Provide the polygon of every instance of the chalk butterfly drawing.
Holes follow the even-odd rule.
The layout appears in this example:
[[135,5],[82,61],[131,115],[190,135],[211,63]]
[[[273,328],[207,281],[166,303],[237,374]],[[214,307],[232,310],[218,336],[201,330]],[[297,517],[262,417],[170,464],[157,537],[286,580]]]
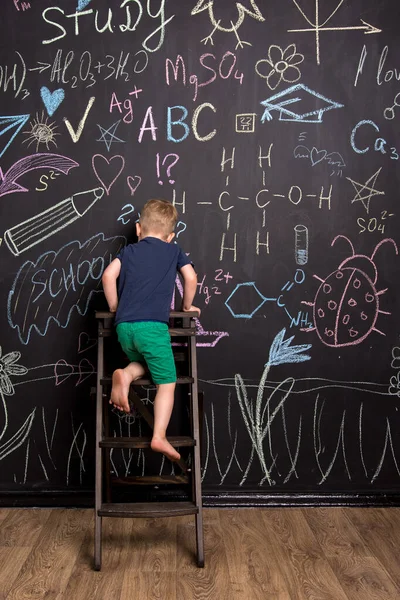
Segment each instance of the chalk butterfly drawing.
[[350,245],[353,254],[339,264],[339,268],[324,279],[314,275],[321,283],[317,291],[314,302],[302,302],[313,307],[313,328],[303,329],[303,331],[316,331],[319,338],[325,345],[332,347],[340,347],[357,345],[367,338],[372,331],[386,335],[374,327],[379,314],[392,314],[385,311],[380,310],[380,296],[385,293],[388,289],[377,290],[376,285],[378,277],[378,270],[374,261],[374,257],[381,246],[386,243],[392,243],[398,255],[398,249],[393,239],[387,238],[378,243],[370,257],[362,254],[356,254],[351,241],[343,235],[337,235],[332,242],[332,247],[339,238],[345,239]]

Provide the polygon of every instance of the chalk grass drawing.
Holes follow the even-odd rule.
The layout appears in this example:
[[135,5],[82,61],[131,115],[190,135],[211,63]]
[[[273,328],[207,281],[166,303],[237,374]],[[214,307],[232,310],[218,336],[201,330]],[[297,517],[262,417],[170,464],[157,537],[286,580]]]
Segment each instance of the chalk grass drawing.
[[[7,407],[5,397],[13,396],[15,393],[14,387],[10,376],[20,376],[25,375],[28,371],[27,367],[17,364],[21,356],[20,351],[15,351],[2,355],[2,350],[0,346],[0,412],[2,412],[1,418],[3,422],[3,427],[0,433],[0,440],[2,440],[7,431],[9,424]],[[27,418],[19,430],[6,441],[0,444],[0,460],[2,460],[11,453],[21,446],[25,441],[30,432],[34,418],[36,409],[34,409]]]
[[191,15],[195,15],[207,10],[213,28],[212,32],[206,37],[201,40],[205,45],[209,40],[213,46],[213,36],[216,31],[227,33],[234,33],[238,41],[236,47],[246,45],[251,45],[251,44],[240,39],[238,32],[246,16],[246,15],[262,23],[265,19],[262,14],[255,1],[256,0],[249,0],[251,7],[247,7],[241,2],[235,2],[238,14],[236,22],[230,21],[230,26],[228,26],[222,22],[222,19],[217,19],[214,12],[214,5],[217,3],[213,0],[199,0],[191,12]]
[[331,100],[325,97],[321,94],[312,90],[303,84],[296,84],[276,94],[261,102],[265,109],[261,119],[262,123],[272,120],[271,112],[275,110],[279,112],[279,121],[287,121],[311,123],[322,123],[324,114],[326,112],[333,109],[342,108],[342,104]]
[[38,153],[38,154],[27,156],[22,158],[15,163],[4,173],[0,166],[0,197],[15,192],[25,192],[30,191],[16,181],[26,173],[36,169],[53,169],[67,175],[72,168],[80,166],[77,162],[67,157],[61,155],[50,153]]
[[351,202],[352,204],[356,202],[361,202],[365,209],[367,214],[369,214],[371,200],[374,196],[381,195],[385,195],[385,191],[378,191],[375,187],[378,177],[382,168],[381,166],[364,184],[355,181],[348,177],[346,179],[352,184],[356,194]]
[[327,27],[326,26],[346,0],[339,0],[338,4],[329,15],[327,18],[321,17],[319,2],[319,0],[315,0],[314,21],[308,17],[297,0],[293,0],[296,7],[302,16],[312,28],[294,29],[287,30],[290,32],[315,32],[316,48],[316,56],[317,64],[320,65],[320,33],[328,31],[364,31],[364,34],[380,33],[382,31],[369,24],[360,18],[362,25],[354,26],[349,26]]
[[[295,384],[295,380],[290,377],[278,384],[266,400],[264,398],[265,386],[271,367],[288,363],[298,363],[306,361],[312,358],[306,353],[312,346],[308,344],[291,346],[294,336],[285,340],[286,329],[284,328],[276,336],[270,348],[269,358],[259,383],[255,404],[249,399],[246,387],[240,374],[235,375],[235,383],[237,398],[246,428],[252,443],[252,451],[257,453],[264,476],[258,485],[262,485],[266,481],[271,485],[275,484],[271,477],[271,468],[267,464],[264,448],[264,439],[268,436],[270,454],[274,464],[276,460],[273,456],[271,438],[271,427],[274,420],[282,409]],[[290,452],[293,470],[295,466],[300,445],[301,421],[296,452],[293,459]],[[274,395],[280,393],[284,394],[271,412],[271,405]],[[250,458],[249,464],[243,477],[245,479],[252,463]]]
[[344,239],[349,244],[353,254],[339,264],[338,269],[323,279],[315,275],[313,276],[321,282],[313,302],[301,302],[313,308],[313,319],[314,327],[302,331],[316,331],[319,338],[325,345],[333,347],[341,347],[359,344],[367,338],[372,331],[386,335],[375,327],[379,314],[392,314],[385,311],[380,310],[380,296],[385,293],[388,289],[377,290],[376,285],[378,277],[378,270],[374,261],[374,257],[381,246],[386,243],[392,244],[397,255],[398,249],[394,241],[388,237],[376,245],[371,257],[361,254],[357,254],[350,240],[341,234],[333,239],[331,246],[335,244],[338,239]]
[[[295,44],[292,44],[284,50],[280,47],[276,45],[270,45],[268,52],[268,58],[259,60],[255,66],[255,71],[261,78],[265,79],[268,86],[271,90],[275,90],[279,85],[283,81],[287,83],[295,83],[300,80],[301,76],[300,68],[296,67],[304,61],[304,55],[297,53]],[[267,73],[264,72],[264,68],[266,68]]]
[[29,148],[32,144],[36,142],[36,152],[38,152],[39,146],[41,144],[45,144],[48,151],[49,149],[49,144],[54,144],[57,148],[55,137],[61,134],[54,132],[57,128],[54,122],[48,124],[48,117],[44,118],[43,110],[41,117],[37,114],[33,122],[29,124],[31,128],[30,131],[24,131],[23,133],[29,136],[23,143],[29,142],[27,147]]

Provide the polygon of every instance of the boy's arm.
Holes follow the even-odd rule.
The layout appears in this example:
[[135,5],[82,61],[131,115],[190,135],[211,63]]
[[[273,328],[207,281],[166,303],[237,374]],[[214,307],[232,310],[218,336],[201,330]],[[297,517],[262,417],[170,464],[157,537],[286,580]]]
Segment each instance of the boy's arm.
[[180,272],[184,281],[183,289],[182,308],[184,312],[192,311],[196,311],[201,312],[200,309],[192,305],[193,300],[195,296],[197,289],[197,276],[195,270],[191,264],[187,264],[180,268]]
[[109,307],[110,312],[116,312],[118,304],[117,284],[117,280],[119,276],[121,268],[121,263],[120,259],[116,258],[110,263],[103,273],[102,277],[102,281],[104,293]]

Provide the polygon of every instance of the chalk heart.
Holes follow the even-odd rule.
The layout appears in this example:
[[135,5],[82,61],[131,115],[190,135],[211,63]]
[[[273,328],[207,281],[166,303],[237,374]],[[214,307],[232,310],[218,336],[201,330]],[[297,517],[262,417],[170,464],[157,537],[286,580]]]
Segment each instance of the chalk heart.
[[79,362],[78,367],[79,378],[75,385],[77,386],[79,385],[89,377],[95,373],[95,369],[93,365],[88,359],[84,358]]
[[55,385],[58,386],[69,378],[74,372],[74,367],[65,361],[65,359],[59,359],[54,366],[55,381]]
[[48,88],[43,86],[40,91],[41,97],[46,109],[49,116],[52,116],[61,104],[65,97],[65,93],[63,89],[58,89],[52,92]]
[[82,332],[79,334],[78,343],[78,354],[84,353],[97,344],[97,340],[89,337],[89,336],[86,332]]
[[327,155],[327,151],[326,150],[322,150],[318,151],[315,147],[313,147],[310,154],[310,158],[313,166],[317,164],[325,159]]
[[131,192],[131,196],[133,196],[135,192],[141,183],[142,179],[140,176],[136,175],[134,177],[130,176],[127,177],[127,181],[128,187],[129,187]]
[[78,12],[83,10],[84,8],[90,4],[91,0],[78,0],[77,10]]
[[93,170],[97,178],[105,190],[107,195],[109,195],[111,188],[123,171],[125,165],[125,161],[124,157],[120,155],[116,155],[108,159],[102,155],[97,154],[92,157],[92,164]]

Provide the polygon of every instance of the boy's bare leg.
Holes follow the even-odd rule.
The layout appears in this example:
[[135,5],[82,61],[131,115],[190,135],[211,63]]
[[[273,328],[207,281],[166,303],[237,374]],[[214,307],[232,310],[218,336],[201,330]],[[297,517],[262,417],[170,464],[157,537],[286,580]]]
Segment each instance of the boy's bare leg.
[[154,426],[153,435],[151,443],[151,447],[154,451],[163,453],[165,455],[172,461],[176,461],[180,459],[180,455],[167,440],[166,433],[172,412],[174,401],[175,383],[169,383],[167,384],[159,384],[157,387],[157,391],[154,403]]
[[112,386],[111,397],[109,402],[121,411],[130,412],[129,402],[128,397],[130,384],[135,380],[143,376],[145,372],[145,368],[141,363],[135,362],[131,362],[128,366],[123,369],[118,369],[113,373],[112,380]]

